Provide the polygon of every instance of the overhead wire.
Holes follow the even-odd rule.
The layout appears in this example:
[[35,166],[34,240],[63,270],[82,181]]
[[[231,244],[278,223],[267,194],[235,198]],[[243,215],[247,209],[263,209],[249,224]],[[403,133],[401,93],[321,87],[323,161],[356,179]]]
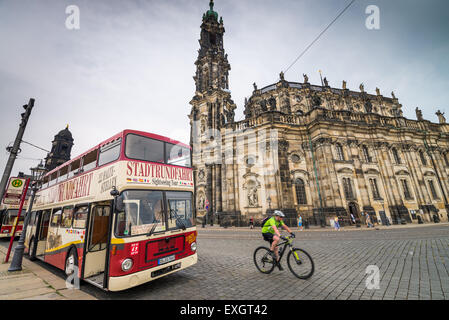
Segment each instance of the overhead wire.
[[356,0],[352,0],[339,14],[335,17],[319,35],[308,45],[292,63],[285,69],[284,73],[286,73],[302,56],[313,46],[328,29],[340,18],[343,14]]

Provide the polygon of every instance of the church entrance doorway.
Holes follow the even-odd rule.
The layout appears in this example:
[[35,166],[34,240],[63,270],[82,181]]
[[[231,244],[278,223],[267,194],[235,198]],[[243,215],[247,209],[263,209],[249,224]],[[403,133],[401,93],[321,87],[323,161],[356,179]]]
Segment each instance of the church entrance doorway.
[[349,212],[350,216],[351,214],[353,215],[355,219],[359,219],[359,213],[357,204],[353,202],[350,202],[348,205]]

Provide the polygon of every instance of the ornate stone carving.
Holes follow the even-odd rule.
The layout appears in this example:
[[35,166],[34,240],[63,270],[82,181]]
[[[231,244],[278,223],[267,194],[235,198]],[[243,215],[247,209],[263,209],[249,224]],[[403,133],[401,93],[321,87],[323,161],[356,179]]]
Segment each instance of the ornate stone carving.
[[312,95],[311,99],[312,101],[312,105],[313,107],[317,107],[321,105],[322,101],[318,94],[314,93],[316,94]]
[[371,113],[373,108],[372,104],[370,100],[367,100],[365,103],[365,109],[367,113]]
[[253,187],[248,190],[248,206],[251,207],[258,207],[259,203],[258,202],[258,196],[256,187]]
[[279,150],[284,152],[288,150],[289,144],[289,142],[285,140],[279,140],[278,145]]

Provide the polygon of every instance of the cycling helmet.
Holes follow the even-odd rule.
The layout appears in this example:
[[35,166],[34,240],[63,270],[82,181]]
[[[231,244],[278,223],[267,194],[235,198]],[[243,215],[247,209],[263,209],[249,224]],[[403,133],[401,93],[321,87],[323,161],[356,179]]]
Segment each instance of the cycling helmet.
[[275,210],[274,213],[275,216],[279,216],[284,218],[285,216],[283,212],[279,210]]

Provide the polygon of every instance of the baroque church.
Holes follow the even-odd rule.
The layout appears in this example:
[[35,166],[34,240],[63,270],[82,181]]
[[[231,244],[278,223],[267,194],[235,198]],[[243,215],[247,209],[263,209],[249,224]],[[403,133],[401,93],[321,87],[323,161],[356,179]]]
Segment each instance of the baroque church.
[[277,208],[286,213],[288,225],[294,225],[299,215],[310,225],[330,225],[330,220],[337,215],[343,224],[349,224],[353,221],[364,223],[367,215],[380,225],[448,221],[449,211],[449,127],[441,111],[437,112],[439,124],[423,119],[420,109],[416,108],[417,120],[403,118],[402,106],[393,92],[390,97],[383,96],[378,88],[374,94],[366,92],[362,83],[357,91],[349,90],[343,80],[341,88],[330,87],[326,78],[318,85],[310,84],[305,73],[297,83],[286,80],[282,71],[276,83],[260,88],[255,83],[251,97],[245,100],[244,121],[234,121],[236,107],[229,89],[229,73],[231,69],[224,47],[223,38],[225,31],[223,20],[214,9],[214,2],[210,0],[210,10],[203,14],[194,82],[196,86],[190,114],[192,157],[196,190],[195,201],[198,222],[206,222],[247,226],[251,216],[258,223]]

